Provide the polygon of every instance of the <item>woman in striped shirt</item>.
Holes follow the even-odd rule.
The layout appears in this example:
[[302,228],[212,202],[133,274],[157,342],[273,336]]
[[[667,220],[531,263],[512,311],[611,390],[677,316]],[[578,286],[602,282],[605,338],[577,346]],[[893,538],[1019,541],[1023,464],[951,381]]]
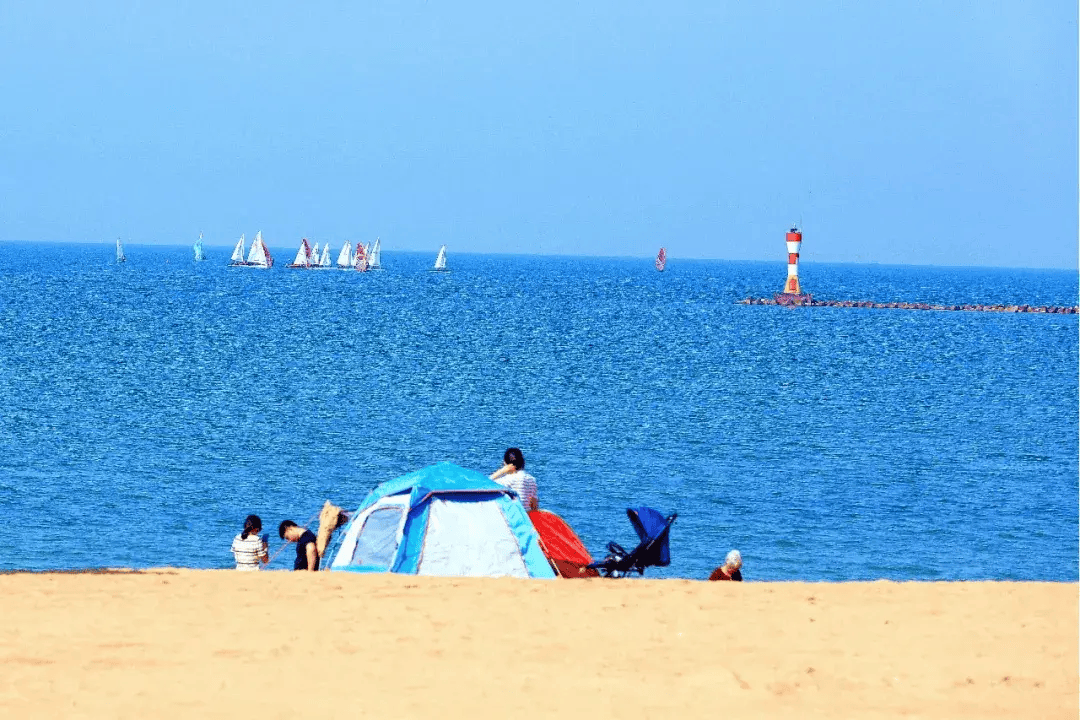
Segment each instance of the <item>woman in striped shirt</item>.
[[519,448],[508,448],[504,454],[504,465],[493,473],[490,478],[514,491],[527,511],[538,510],[538,493],[536,479],[530,474],[524,471],[525,463],[522,452]]
[[236,561],[236,569],[248,571],[260,569],[260,564],[265,564],[269,562],[267,540],[259,535],[261,528],[261,519],[256,515],[250,515],[245,519],[243,531],[234,538],[231,549]]

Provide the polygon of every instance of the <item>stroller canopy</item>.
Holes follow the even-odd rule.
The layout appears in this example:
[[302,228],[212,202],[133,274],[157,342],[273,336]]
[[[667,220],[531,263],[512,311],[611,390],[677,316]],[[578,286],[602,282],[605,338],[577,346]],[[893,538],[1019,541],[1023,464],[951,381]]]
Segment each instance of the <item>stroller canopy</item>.
[[515,501],[512,491],[477,472],[444,461],[379,485],[368,495],[344,530],[342,540],[330,563],[330,569],[358,572],[384,572],[444,576],[500,576],[554,578],[554,572],[541,550],[537,533],[520,502]]
[[666,566],[670,564],[669,538],[671,525],[677,517],[676,512],[666,517],[651,507],[627,508],[627,515],[639,538],[639,545],[629,552],[615,542],[608,543],[608,556],[602,561],[590,564],[589,568],[596,569],[603,577],[622,577],[633,571],[641,575],[648,566]]

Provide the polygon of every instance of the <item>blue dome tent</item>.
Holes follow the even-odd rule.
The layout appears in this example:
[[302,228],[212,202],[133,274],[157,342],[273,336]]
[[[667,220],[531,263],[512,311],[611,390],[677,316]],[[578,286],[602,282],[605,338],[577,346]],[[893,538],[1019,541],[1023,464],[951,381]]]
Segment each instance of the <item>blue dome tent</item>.
[[524,508],[509,489],[478,472],[443,461],[381,484],[370,493],[354,514],[341,535],[342,539],[329,564],[329,570],[361,572],[389,572],[420,575],[554,578],[555,574],[540,548],[539,537]]

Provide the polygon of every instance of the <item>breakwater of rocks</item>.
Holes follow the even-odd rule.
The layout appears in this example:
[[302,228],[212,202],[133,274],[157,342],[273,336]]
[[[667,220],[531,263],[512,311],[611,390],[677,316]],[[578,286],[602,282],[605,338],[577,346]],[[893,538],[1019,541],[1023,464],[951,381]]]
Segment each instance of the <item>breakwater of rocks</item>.
[[[1077,314],[1078,308],[1074,306],[1039,306],[1025,305],[975,304],[949,305],[914,302],[887,302],[883,303],[866,301],[809,299],[797,304],[801,306],[917,310],[958,311],[1027,313],[1062,314]],[[792,305],[792,303],[780,302],[773,298],[747,298],[738,303],[746,305]]]

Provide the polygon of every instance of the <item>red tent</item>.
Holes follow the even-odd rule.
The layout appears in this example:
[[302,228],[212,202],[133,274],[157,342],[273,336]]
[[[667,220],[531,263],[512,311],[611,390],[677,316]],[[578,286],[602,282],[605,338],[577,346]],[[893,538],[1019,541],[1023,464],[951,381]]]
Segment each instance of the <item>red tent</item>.
[[599,577],[598,571],[586,567],[593,559],[578,537],[562,518],[551,512],[544,510],[534,510],[528,514],[541,540],[541,548],[558,575],[565,578]]

